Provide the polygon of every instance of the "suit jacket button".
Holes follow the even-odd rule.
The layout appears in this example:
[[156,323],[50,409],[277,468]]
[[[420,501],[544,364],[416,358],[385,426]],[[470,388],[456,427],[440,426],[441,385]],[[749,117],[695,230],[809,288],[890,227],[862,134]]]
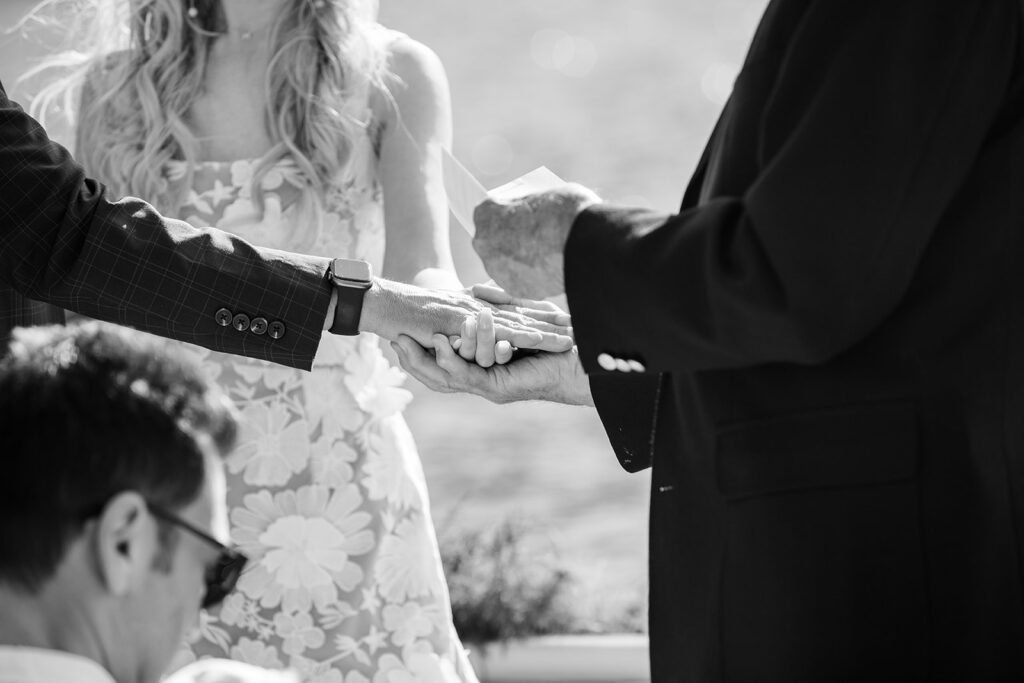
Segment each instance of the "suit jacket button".
[[268,327],[268,333],[271,338],[276,340],[281,338],[284,336],[286,329],[285,325],[280,321],[272,321]]
[[253,333],[257,335],[262,335],[266,333],[268,329],[268,321],[262,317],[256,317],[251,321],[250,330]]
[[232,312],[226,308],[220,308],[215,314],[215,319],[218,324],[223,327],[227,327],[231,324],[233,316]]
[[646,368],[643,364],[638,361],[634,360],[629,360],[627,361],[632,371],[640,373],[646,372]]
[[630,365],[626,360],[620,359],[614,359],[615,366],[617,370],[624,373],[628,373],[632,371],[632,367]]
[[597,364],[603,369],[610,372],[616,370],[616,363],[613,357],[606,353],[602,353],[597,356]]
[[238,313],[232,320],[232,326],[239,331],[247,331],[250,325],[250,317],[243,313]]

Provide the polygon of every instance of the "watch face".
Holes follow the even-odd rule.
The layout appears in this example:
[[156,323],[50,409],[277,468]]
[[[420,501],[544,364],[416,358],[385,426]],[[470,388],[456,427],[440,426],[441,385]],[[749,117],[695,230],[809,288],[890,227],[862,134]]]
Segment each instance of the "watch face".
[[338,258],[333,261],[333,275],[337,278],[362,282],[369,282],[372,278],[370,266],[368,262],[359,260]]

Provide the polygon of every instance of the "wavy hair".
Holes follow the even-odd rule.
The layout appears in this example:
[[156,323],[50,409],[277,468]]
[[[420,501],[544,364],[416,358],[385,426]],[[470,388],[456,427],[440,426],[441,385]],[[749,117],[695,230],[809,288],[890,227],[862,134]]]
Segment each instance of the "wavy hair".
[[[76,130],[75,155],[90,174],[103,182],[117,195],[139,195],[171,214],[179,212],[192,181],[200,144],[185,120],[203,85],[211,45],[228,28],[220,0],[45,0],[25,19],[45,26],[58,22],[70,43],[80,48],[62,50],[29,72],[26,79],[58,68],[64,75],[45,86],[33,100],[31,112],[43,121],[48,112],[60,112]],[[272,54],[265,77],[264,124],[274,144],[254,168],[251,194],[262,212],[261,181],[277,162],[287,158],[296,164],[306,185],[300,209],[310,232],[299,236],[301,246],[310,246],[319,235],[324,205],[330,187],[349,169],[354,141],[371,123],[355,103],[364,102],[369,87],[383,88],[385,61],[380,41],[373,40],[377,11],[376,0],[288,0],[271,30]],[[174,187],[162,173],[167,161],[185,161],[186,178]]]

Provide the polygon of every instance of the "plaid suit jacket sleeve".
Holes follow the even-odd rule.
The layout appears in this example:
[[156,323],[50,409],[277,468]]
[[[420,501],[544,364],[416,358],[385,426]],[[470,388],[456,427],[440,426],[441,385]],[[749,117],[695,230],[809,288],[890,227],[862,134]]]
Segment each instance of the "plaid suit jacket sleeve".
[[183,222],[164,218],[141,199],[107,200],[103,186],[88,178],[64,148],[49,140],[41,126],[9,99],[0,83],[0,339],[6,338],[13,325],[59,321],[59,315],[39,302],[220,351],[257,358],[309,370],[318,345],[331,296],[325,275],[329,260],[255,247],[216,229],[196,229]]

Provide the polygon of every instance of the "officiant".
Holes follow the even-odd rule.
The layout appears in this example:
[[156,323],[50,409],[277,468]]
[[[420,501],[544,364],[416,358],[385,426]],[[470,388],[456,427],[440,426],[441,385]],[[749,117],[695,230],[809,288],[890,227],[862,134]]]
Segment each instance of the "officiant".
[[536,298],[567,292],[579,353],[536,357],[487,371],[469,365],[442,343],[435,359],[404,338],[399,346],[405,367],[434,389],[469,391],[499,401],[538,398],[595,404],[624,469],[651,468],[650,631],[653,681],[1010,680],[1024,675],[1024,339],[1024,72],[1022,3],[901,0],[894,2],[775,0],[767,7],[734,88],[676,213],[605,205],[589,190],[573,185],[477,208],[475,246],[490,274],[514,296]]

